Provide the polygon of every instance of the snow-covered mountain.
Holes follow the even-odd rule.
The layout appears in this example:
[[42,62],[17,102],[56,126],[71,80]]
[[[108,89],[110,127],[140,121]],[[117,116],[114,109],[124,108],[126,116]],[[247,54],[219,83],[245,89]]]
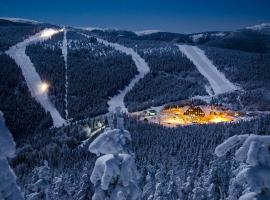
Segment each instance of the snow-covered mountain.
[[5,20],[13,22],[21,23],[25,23],[36,24],[41,23],[41,22],[33,20],[26,19],[20,18],[5,17],[0,17],[0,20]]
[[[229,198],[236,199],[243,195],[259,195],[264,186],[268,189],[268,185],[261,185],[256,193],[244,183],[239,185],[235,176],[244,171],[247,164],[254,168],[261,168],[263,162],[266,172],[269,170],[267,153],[268,137],[247,136],[242,134],[269,135],[270,87],[270,37],[267,33],[270,24],[258,25],[234,31],[213,31],[189,34],[173,33],[155,30],[134,32],[120,29],[67,27],[21,19],[0,18],[0,108],[5,118],[5,134],[11,132],[17,145],[16,156],[10,159],[10,164],[18,178],[18,182],[25,199],[70,199],[87,200],[96,195],[101,199],[110,195],[118,199],[128,198],[141,199],[159,199],[212,200]],[[239,119],[236,123],[226,123],[185,126],[170,128],[138,120],[137,113],[147,113],[146,110],[181,105],[187,102],[198,105],[222,105],[233,111],[237,111]],[[245,156],[249,151],[248,159],[234,159],[234,154],[226,152],[237,143],[243,144]],[[20,192],[15,184],[15,177],[9,169],[5,158],[5,167],[12,178],[11,182],[20,196]],[[4,175],[0,173],[0,200],[3,189],[1,179]],[[12,149],[12,153],[16,152],[14,143],[8,134]],[[103,155],[98,158],[90,152]],[[215,157],[215,149],[219,144],[223,144],[217,148]],[[0,148],[0,154],[6,153]],[[124,117],[120,111],[126,112]],[[108,113],[116,110],[115,114]],[[1,139],[0,143],[6,145]],[[228,138],[229,142],[223,143]]]
[[141,31],[135,31],[135,33],[139,36],[151,34],[161,32],[160,30],[143,30]]
[[246,27],[246,29],[258,31],[269,29],[270,29],[270,23],[263,23],[261,24],[252,26]]
[[206,32],[202,33],[199,33],[191,34],[190,37],[194,43],[200,43],[204,42],[208,40],[208,41],[210,40],[219,39],[226,36],[229,33],[227,32]]

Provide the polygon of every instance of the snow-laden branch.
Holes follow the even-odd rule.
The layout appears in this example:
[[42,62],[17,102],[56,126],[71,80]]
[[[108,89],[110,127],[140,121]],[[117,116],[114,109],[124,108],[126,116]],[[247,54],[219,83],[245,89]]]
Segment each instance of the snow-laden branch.
[[266,199],[270,199],[270,140],[270,136],[248,135],[241,135],[237,136],[233,136],[228,139],[216,148],[215,152],[218,157],[225,155],[229,151],[234,148],[240,146],[235,153],[235,159],[246,164],[246,168],[242,169],[237,175],[234,181],[242,185],[246,182],[248,185],[244,193],[240,198],[240,200]]
[[98,156],[101,154],[115,154],[124,153],[126,152],[125,145],[128,141],[131,141],[131,137],[129,132],[126,130],[120,131],[122,130],[116,129],[107,129],[100,135],[90,144],[89,149],[90,152],[95,154]]

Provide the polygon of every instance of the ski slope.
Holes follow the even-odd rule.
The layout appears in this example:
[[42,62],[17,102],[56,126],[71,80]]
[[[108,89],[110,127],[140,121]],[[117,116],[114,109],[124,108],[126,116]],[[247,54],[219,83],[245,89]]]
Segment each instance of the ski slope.
[[232,83],[219,71],[217,69],[213,64],[206,56],[203,50],[202,50],[195,46],[185,45],[177,45],[182,53],[184,53],[194,64],[197,68],[200,73],[209,81],[210,85],[214,92],[214,95],[216,95],[224,93],[233,91],[239,89],[239,88]]
[[33,97],[39,102],[44,109],[44,110],[49,112],[52,118],[55,127],[59,127],[66,124],[66,121],[62,118],[60,114],[51,102],[48,96],[47,91],[42,91],[41,93],[41,87],[43,83],[39,75],[36,71],[34,66],[30,59],[26,54],[26,47],[31,44],[37,42],[46,40],[54,34],[55,34],[62,30],[46,29],[13,46],[8,50],[6,51],[6,55],[7,54],[14,59],[17,65],[21,68],[22,72],[23,75],[25,79],[30,92],[32,96]]
[[118,107],[120,107],[122,112],[129,112],[124,104],[124,98],[127,93],[133,88],[135,84],[147,74],[150,70],[149,66],[148,65],[143,58],[140,57],[132,48],[128,48],[122,45],[116,43],[112,43],[102,39],[99,39],[98,37],[97,41],[105,45],[112,47],[119,51],[131,56],[136,66],[139,73],[140,74],[137,74],[123,90],[119,91],[119,94],[116,95],[111,98],[108,102],[109,108],[109,112],[113,112]]
[[[98,38],[97,37],[97,41],[107,46],[113,47],[115,49],[126,54],[131,56],[136,66],[139,73],[133,78],[127,86],[116,95],[110,98],[108,102],[109,108],[109,112],[114,112],[118,106],[119,107],[120,107],[122,112],[124,112],[128,113],[128,109],[126,107],[124,103],[124,98],[127,93],[133,88],[135,84],[147,74],[150,70],[150,69],[148,65],[143,58],[142,58],[131,48],[126,47],[117,43],[112,43],[102,39]],[[91,36],[84,34],[80,33],[85,36],[89,38]]]
[[65,66],[65,100],[64,98],[65,106],[65,118],[67,121],[68,117],[68,102],[67,98],[68,90],[68,74],[67,69],[68,71],[67,66],[67,36],[66,38],[67,31],[68,30],[64,29],[64,35],[62,47],[61,50],[62,48],[62,53],[64,58]]

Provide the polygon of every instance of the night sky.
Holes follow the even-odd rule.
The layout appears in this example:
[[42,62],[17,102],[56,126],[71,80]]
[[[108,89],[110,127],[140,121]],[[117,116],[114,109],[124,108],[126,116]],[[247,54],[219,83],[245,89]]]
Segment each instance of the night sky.
[[131,30],[157,29],[164,31],[179,32],[186,33],[217,30],[233,30],[252,25],[266,22],[270,23],[270,0],[201,0],[185,0],[187,1],[178,0],[88,0],[0,0],[0,16],[5,17],[15,17],[32,19],[56,24],[77,26],[84,27],[107,27]]

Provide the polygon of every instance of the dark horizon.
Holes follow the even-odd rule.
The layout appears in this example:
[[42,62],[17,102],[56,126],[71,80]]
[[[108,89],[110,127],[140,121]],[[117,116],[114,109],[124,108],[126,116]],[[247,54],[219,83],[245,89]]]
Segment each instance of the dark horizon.
[[1,17],[9,17],[30,19],[55,24],[79,27],[98,27],[117,28],[123,30],[139,31],[142,30],[156,30],[180,33],[195,33],[207,31],[231,31],[258,24],[270,22],[270,13],[268,9],[270,6],[270,2],[265,0],[259,2],[248,0],[240,0],[236,2],[229,0],[225,2],[220,2],[212,0],[194,0],[186,2],[174,0],[169,1],[160,0],[143,2],[142,0],[135,1],[115,0],[100,1],[94,0],[87,2],[80,0],[75,2],[70,0],[64,1],[65,0],[54,1],[50,0],[42,2],[31,0],[23,3],[18,0],[0,0],[0,12]]

